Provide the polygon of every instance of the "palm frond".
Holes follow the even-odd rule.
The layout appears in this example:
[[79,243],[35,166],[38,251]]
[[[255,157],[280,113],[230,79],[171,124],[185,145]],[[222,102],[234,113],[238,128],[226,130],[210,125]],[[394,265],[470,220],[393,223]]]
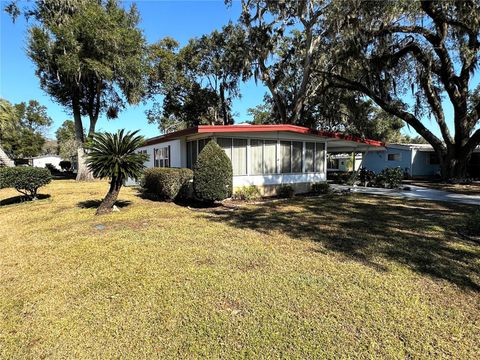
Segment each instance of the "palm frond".
[[126,132],[122,129],[114,133],[95,133],[93,137],[86,147],[87,151],[87,158],[86,162],[88,167],[96,178],[112,178],[112,177],[125,179],[129,177],[136,178],[140,176],[145,167],[144,162],[148,159],[148,155],[136,153],[136,150],[144,144],[144,137],[137,135],[138,130],[133,132]]

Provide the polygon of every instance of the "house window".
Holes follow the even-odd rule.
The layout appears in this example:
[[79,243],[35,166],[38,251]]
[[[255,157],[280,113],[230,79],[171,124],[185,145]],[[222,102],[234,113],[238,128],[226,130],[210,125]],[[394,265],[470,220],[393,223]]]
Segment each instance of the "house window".
[[170,167],[170,146],[165,146],[167,147],[157,148],[159,149],[154,149],[154,167]]
[[302,168],[303,148],[303,142],[292,142],[292,172],[295,173],[300,173],[302,172]]
[[395,153],[391,154],[388,154],[387,156],[387,160],[390,161],[401,161],[401,154],[399,153]]
[[247,175],[247,139],[233,139],[232,158],[232,163],[233,175]]
[[263,155],[263,144],[264,144],[263,140],[251,139],[250,142],[250,148],[251,170],[251,174],[256,175],[263,174],[264,169],[263,164],[264,164]]
[[205,146],[211,139],[212,138],[207,138],[205,139],[201,139],[197,140],[189,141],[186,143],[187,147],[187,168],[193,169],[196,163],[198,156],[198,154],[202,151]]
[[324,172],[325,170],[325,144],[323,143],[315,143],[315,167],[314,171],[317,172]]
[[273,174],[277,173],[277,141],[275,140],[265,140],[264,143],[264,174]]
[[305,144],[305,161],[304,159],[305,165],[305,172],[314,172],[314,161],[315,147],[315,143],[312,143],[308,142],[306,143]]
[[233,175],[247,175],[247,139],[218,138],[217,141],[218,145],[224,150],[231,161],[232,165]]
[[429,158],[428,156],[429,164],[432,165],[439,165],[440,163],[440,161],[438,155],[435,153],[429,153]]
[[291,142],[289,141],[281,141],[280,144],[280,154],[281,158],[280,165],[280,172],[283,173],[290,173],[292,172],[291,151]]

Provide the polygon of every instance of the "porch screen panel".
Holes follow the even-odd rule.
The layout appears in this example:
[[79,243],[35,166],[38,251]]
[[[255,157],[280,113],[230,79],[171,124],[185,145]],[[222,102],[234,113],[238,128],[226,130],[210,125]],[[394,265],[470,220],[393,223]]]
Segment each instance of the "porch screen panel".
[[309,142],[305,143],[305,172],[314,172],[314,159],[315,147],[315,143],[312,143]]
[[193,169],[192,160],[192,142],[190,141],[186,143],[187,151],[187,168]]
[[277,152],[276,154],[277,141],[275,140],[265,140],[264,143],[264,174],[273,174],[277,173],[276,165],[277,161]]
[[200,153],[203,149],[205,146],[211,139],[207,138],[208,139],[202,139],[198,140],[198,153]]
[[315,172],[325,172],[325,144],[321,143],[316,143],[315,156]]
[[303,143],[301,142],[292,142],[292,172],[295,173],[301,173],[302,171],[302,161]]
[[291,142],[289,141],[281,141],[280,144],[280,163],[281,167],[280,172],[283,173],[291,173],[292,168],[291,167]]
[[192,168],[195,167],[197,159],[197,142],[196,140],[191,142],[192,144],[192,153],[191,151],[192,157]]
[[232,156],[232,161],[233,175],[246,175],[247,171],[247,139],[233,139]]
[[230,138],[217,138],[217,143],[225,152],[230,160],[232,160],[232,139]]
[[255,175],[259,175],[263,173],[263,140],[251,139],[250,142],[250,156],[251,164],[250,168],[251,170],[251,174]]

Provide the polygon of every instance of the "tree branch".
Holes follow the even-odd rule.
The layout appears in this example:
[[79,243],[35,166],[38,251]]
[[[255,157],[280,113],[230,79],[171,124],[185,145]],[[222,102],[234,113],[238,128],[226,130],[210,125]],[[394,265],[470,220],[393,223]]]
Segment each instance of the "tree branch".
[[422,136],[438,151],[445,152],[446,150],[445,144],[421,123],[421,121],[412,114],[398,107],[398,105],[393,104],[389,101],[384,99],[372,92],[369,88],[358,82],[346,78],[339,75],[331,74],[330,77],[336,82],[334,86],[355,91],[358,91],[364,94],[373,100],[380,107],[387,112],[398,117],[414,128]]

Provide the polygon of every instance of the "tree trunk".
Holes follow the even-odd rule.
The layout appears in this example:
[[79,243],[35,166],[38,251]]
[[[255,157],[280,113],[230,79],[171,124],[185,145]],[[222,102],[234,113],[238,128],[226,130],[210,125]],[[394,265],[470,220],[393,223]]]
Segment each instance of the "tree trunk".
[[467,165],[470,158],[470,154],[466,154],[464,155],[456,153],[451,154],[447,152],[446,156],[440,158],[441,168],[441,175],[443,180],[458,179],[465,179],[467,176]]
[[86,154],[82,144],[79,144],[77,148],[77,174],[76,181],[90,181],[94,180],[93,174],[92,173],[89,169],[86,164]]
[[121,187],[123,183],[123,179],[119,178],[113,177],[110,183],[110,188],[107,194],[96,211],[96,215],[101,215],[106,214],[112,212],[112,209],[118,197]]
[[225,96],[223,84],[220,84],[220,93],[221,107],[223,119],[223,124],[225,125],[229,125],[230,123],[228,116],[227,109],[226,110]]
[[75,131],[75,138],[77,149],[77,174],[76,181],[90,181],[94,179],[92,174],[86,165],[85,159],[84,142],[84,133],[80,110],[80,107],[78,99],[75,96],[72,101],[72,108],[74,117]]

